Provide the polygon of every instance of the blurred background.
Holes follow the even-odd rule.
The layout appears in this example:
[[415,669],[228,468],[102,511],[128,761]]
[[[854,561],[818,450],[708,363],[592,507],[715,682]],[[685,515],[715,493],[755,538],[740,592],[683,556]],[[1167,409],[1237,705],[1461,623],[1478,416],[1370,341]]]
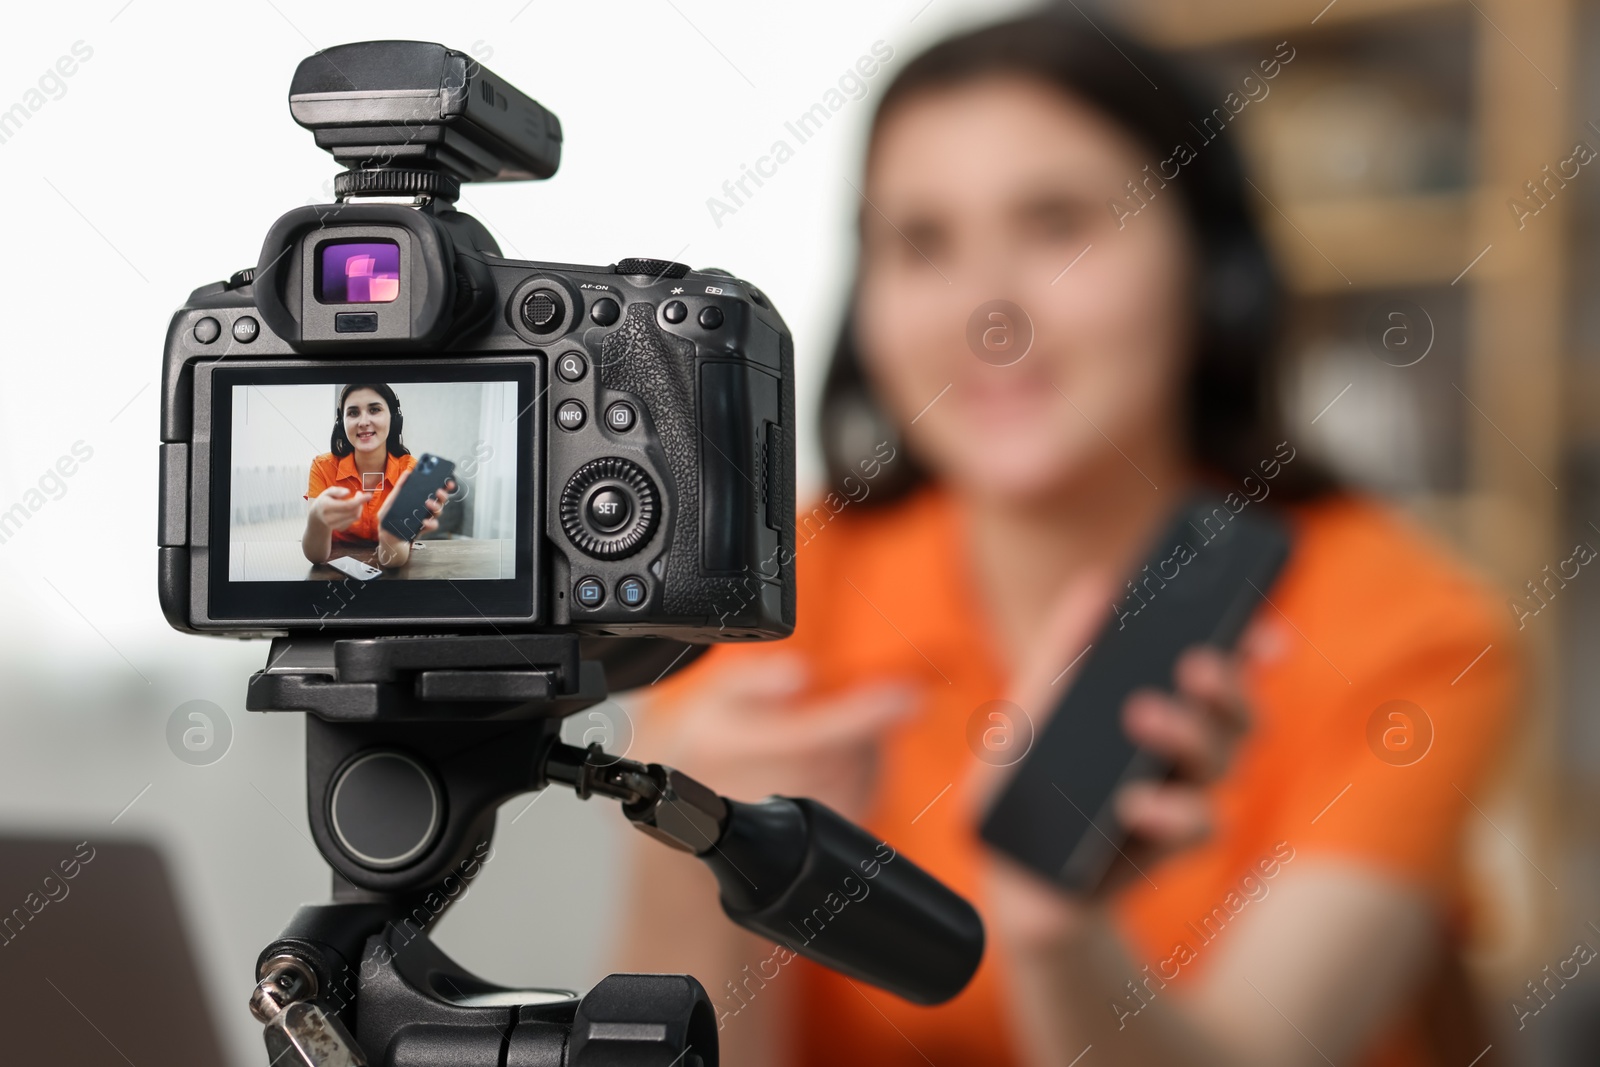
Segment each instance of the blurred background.
[[[464,5],[337,6],[292,0],[237,6],[108,1],[9,9],[0,43],[0,114],[0,167],[8,255],[0,263],[4,361],[0,381],[0,679],[0,834],[158,845],[177,889],[176,926],[199,960],[198,1011],[210,1012],[232,1064],[260,1062],[259,1028],[245,1009],[256,955],[299,903],[325,897],[328,875],[306,833],[300,716],[246,714],[245,679],[265,662],[266,644],[184,636],[168,629],[157,608],[154,583],[158,369],[166,321],[190,290],[253,263],[268,225],[287,208],[331,199],[333,163],[289,117],[284,98],[295,63],[318,47],[381,36],[437,40],[472,54],[562,116],[567,138],[561,172],[549,183],[468,189],[460,206],[489,224],[508,255],[583,264],[645,255],[731,269],[769,292],[795,333],[801,405],[811,408],[846,293],[862,142],[881,73],[732,213],[709,203],[878,41],[893,49],[887,72],[948,31],[1027,5],[959,0],[740,6],[689,0],[586,5],[510,0]],[[1600,948],[1600,655],[1600,577],[1574,566],[1600,538],[1600,312],[1592,298],[1600,206],[1600,9],[1559,0],[1077,0],[1085,22],[1116,25],[1185,59],[1222,102],[1267,55],[1294,57],[1227,125],[1251,160],[1259,210],[1296,296],[1286,397],[1291,422],[1334,468],[1415,514],[1499,585],[1537,666],[1513,760],[1468,843],[1481,908],[1473,968],[1509,1063],[1592,1064],[1600,1044],[1600,969],[1586,966],[1518,1030],[1513,1004],[1582,944]],[[617,913],[621,818],[562,793],[517,800],[502,811],[495,861],[440,926],[437,941],[467,966],[501,983],[586,986],[601,977]],[[58,1025],[96,1024],[85,960],[61,959],[50,983],[78,1009]],[[625,697],[570,725],[625,749],[631,732]],[[801,486],[816,487],[821,467],[811,423],[802,421]],[[201,759],[178,738],[198,706],[214,735]],[[3,1029],[36,1023],[0,1001]],[[36,922],[71,922],[66,899]]]

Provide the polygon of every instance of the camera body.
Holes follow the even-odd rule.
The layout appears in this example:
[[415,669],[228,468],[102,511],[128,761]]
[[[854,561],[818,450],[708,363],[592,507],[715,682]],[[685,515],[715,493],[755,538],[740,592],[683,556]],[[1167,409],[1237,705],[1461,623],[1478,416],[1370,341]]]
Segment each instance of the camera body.
[[[411,41],[332,48],[305,61],[291,91],[291,109],[339,159],[372,161],[340,176],[341,203],[292,209],[270,229],[255,269],[195,290],[168,327],[162,381],[159,582],[163,613],[180,630],[250,636],[308,630],[384,632],[561,631],[703,642],[788,636],[795,621],[793,340],[765,294],[725,272],[642,258],[591,267],[504,259],[483,225],[452,207],[457,180],[516,180],[553,174],[561,134],[553,116],[457,52]],[[390,488],[425,451],[455,462],[454,492],[441,513],[478,529],[412,543],[408,565],[363,582],[339,575],[295,544],[298,500],[316,501],[319,479],[352,475],[366,454],[369,483]],[[368,424],[352,402],[387,390],[387,424]],[[506,135],[532,129],[523,165],[494,164],[494,155],[517,162]],[[383,84],[346,87],[374,51]],[[358,451],[374,433],[386,434],[388,454]],[[423,117],[401,122],[376,99]],[[334,533],[334,551],[356,544]]]

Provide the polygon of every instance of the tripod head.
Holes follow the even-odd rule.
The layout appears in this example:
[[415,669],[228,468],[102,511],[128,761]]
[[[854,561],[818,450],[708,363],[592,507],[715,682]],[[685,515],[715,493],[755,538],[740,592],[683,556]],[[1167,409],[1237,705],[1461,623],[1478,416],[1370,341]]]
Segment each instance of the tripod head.
[[[425,932],[481,868],[490,847],[496,806],[512,796],[557,785],[618,801],[630,823],[664,844],[697,857],[714,872],[728,918],[800,955],[921,1004],[941,1003],[963,989],[981,958],[984,934],[976,910],[895,850],[813,800],[773,797],[753,803],[730,800],[671,767],[610,757],[597,744],[580,749],[559,741],[560,720],[606,698],[605,671],[572,634],[536,635],[277,639],[265,669],[252,678],[247,706],[258,711],[306,710],[308,813],[314,840],[335,874],[333,903],[305,906],[260,957],[252,1010],[263,1023],[274,1064],[409,1063],[444,1042],[459,1065],[716,1064],[716,1016],[703,986],[691,976],[613,975],[581,998],[562,991],[502,989],[464,971],[430,943]],[[869,883],[872,892],[854,896],[849,887]]]

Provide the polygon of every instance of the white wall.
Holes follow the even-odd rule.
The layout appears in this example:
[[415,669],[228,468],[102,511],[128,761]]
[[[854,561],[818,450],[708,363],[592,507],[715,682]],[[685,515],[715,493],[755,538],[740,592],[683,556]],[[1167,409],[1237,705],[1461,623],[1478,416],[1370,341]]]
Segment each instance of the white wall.
[[[268,225],[287,208],[328,199],[335,166],[289,118],[285,98],[293,66],[316,47],[377,37],[430,39],[485,53],[485,64],[561,115],[567,139],[562,171],[549,183],[471,188],[461,205],[491,225],[507,254],[577,263],[646,255],[732,269],[769,292],[796,336],[802,397],[814,395],[848,283],[856,167],[872,97],[847,104],[735,213],[714,221],[706,202],[785,135],[784,122],[811,107],[880,39],[897,57],[867,87],[874,95],[921,44],[956,24],[1015,5],[961,0],[734,5],[709,0],[347,5],[295,0],[240,4],[105,1],[12,7],[0,43],[0,112],[17,102],[80,40],[93,52],[0,148],[0,203],[6,205],[0,291],[0,511],[29,498],[43,504],[0,548],[0,578],[8,594],[0,625],[0,824],[100,838],[153,837],[170,850],[216,1012],[238,1064],[261,1062],[259,1028],[244,1009],[256,954],[300,902],[326,896],[327,872],[306,836],[300,716],[244,713],[245,677],[264,663],[266,645],[186,636],[168,629],[157,610],[154,585],[160,349],[170,315],[191,289],[254,263]],[[440,931],[443,946],[494,980],[584,986],[598,978],[618,898],[612,858],[623,820],[601,800],[585,805],[556,790],[510,824],[526,800],[503,813],[496,861]],[[231,751],[213,766],[189,767],[169,753],[163,732],[172,709],[195,698],[221,705],[235,730]],[[76,442],[92,453],[56,494],[26,495]],[[818,462],[807,424],[801,477],[814,480]]]

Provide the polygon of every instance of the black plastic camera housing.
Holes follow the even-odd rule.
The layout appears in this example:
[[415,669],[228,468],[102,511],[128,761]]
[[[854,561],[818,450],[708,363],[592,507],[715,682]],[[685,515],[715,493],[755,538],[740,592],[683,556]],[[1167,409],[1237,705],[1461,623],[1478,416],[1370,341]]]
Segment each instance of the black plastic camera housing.
[[[460,53],[416,42],[376,42],[326,50],[303,62],[290,94],[295,116],[352,169],[340,176],[341,203],[292,209],[270,229],[255,269],[195,290],[170,323],[165,346],[161,424],[160,598],[169,623],[182,630],[247,636],[313,629],[416,633],[516,629],[665,637],[694,642],[786,637],[795,621],[793,342],[781,317],[759,290],[725,272],[647,258],[586,266],[505,259],[485,227],[452,207],[460,180],[515,180],[554,173],[561,135],[555,117]],[[517,528],[514,577],[491,581],[235,581],[229,573],[230,390],[252,384],[371,381],[513,381],[517,390]],[[333,292],[327,265],[348,249],[375,249],[393,265],[382,288]]]

